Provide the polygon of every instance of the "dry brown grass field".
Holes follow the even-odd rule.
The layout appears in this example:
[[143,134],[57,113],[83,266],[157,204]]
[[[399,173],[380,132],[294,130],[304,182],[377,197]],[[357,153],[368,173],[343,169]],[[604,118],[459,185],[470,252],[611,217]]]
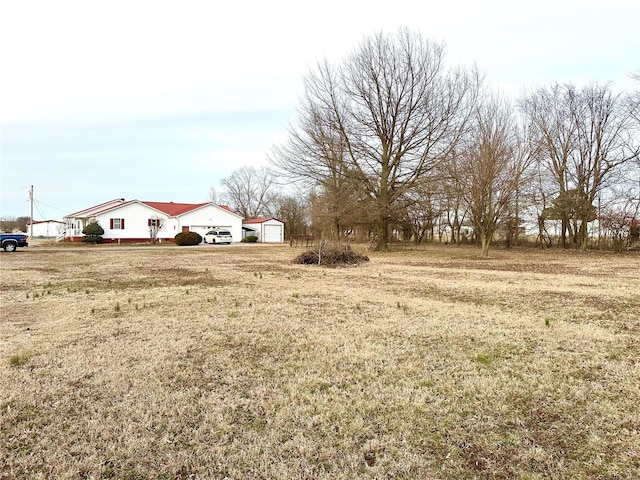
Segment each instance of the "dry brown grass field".
[[0,478],[229,479],[549,479],[638,479],[640,460],[640,255],[590,252],[492,249],[487,260],[473,247],[431,246],[420,250],[370,254],[370,261],[357,267],[335,268],[295,265],[290,260],[302,251],[284,246],[244,245],[231,246],[163,247],[85,246],[61,248],[43,244],[0,256]]

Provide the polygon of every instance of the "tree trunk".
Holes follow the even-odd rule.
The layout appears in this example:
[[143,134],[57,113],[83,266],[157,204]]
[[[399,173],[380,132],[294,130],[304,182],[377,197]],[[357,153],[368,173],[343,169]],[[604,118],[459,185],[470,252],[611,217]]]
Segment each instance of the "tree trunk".
[[516,189],[515,200],[515,226],[514,241],[514,245],[517,246],[519,245],[519,224],[520,220],[519,215],[519,194],[518,189]]
[[586,251],[588,247],[588,242],[589,238],[588,231],[588,218],[585,216],[582,217],[581,223],[579,232],[581,248],[584,251]]
[[545,245],[544,234],[545,226],[545,222],[544,218],[540,215],[538,217],[538,232],[541,245],[544,249]]
[[381,217],[378,222],[377,227],[377,244],[375,248],[376,251],[388,251],[388,232],[389,220]]
[[564,248],[567,246],[567,237],[568,221],[564,215],[561,221],[561,247]]
[[342,241],[341,240],[341,227],[340,220],[339,218],[335,218],[333,228],[334,229],[332,237],[337,239],[338,242]]
[[482,252],[482,256],[484,257],[488,257],[490,242],[489,234],[486,232],[482,232],[480,236],[481,242]]

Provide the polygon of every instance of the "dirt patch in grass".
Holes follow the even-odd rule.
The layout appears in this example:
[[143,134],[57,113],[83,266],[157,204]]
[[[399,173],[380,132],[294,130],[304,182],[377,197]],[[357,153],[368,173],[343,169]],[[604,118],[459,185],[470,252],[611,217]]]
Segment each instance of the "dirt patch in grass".
[[0,478],[558,478],[633,478],[640,467],[637,406],[640,402],[640,303],[640,256],[566,252],[495,250],[487,261],[474,248],[431,247],[419,252],[371,253],[369,262],[355,269],[317,269],[290,263],[300,251],[284,246],[254,245],[244,248],[134,248],[111,246],[60,250],[47,246],[26,250],[20,255],[3,255],[0,265],[0,445]]

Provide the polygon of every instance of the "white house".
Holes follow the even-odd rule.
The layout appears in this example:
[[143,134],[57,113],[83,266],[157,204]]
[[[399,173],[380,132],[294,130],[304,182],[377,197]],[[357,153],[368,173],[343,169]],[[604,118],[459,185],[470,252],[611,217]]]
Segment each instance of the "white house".
[[64,217],[66,223],[65,240],[74,241],[82,241],[82,231],[89,223],[98,222],[104,230],[103,243],[130,242],[143,242],[150,241],[152,227],[157,224],[162,225],[157,234],[158,241],[172,241],[178,232],[193,231],[203,236],[209,230],[215,227],[228,229],[232,234],[234,243],[242,239],[242,217],[232,212],[226,207],[209,202],[193,204],[189,203],[159,202],[145,202],[137,200],[126,200],[121,198],[112,200],[71,214]]
[[32,225],[27,223],[27,230],[28,234],[32,237],[57,237],[63,234],[65,227],[65,222],[54,220],[45,220],[41,221],[34,221]]
[[243,237],[254,235],[258,237],[258,241],[265,243],[280,243],[284,242],[285,224],[283,221],[273,218],[257,218],[245,220],[242,223]]

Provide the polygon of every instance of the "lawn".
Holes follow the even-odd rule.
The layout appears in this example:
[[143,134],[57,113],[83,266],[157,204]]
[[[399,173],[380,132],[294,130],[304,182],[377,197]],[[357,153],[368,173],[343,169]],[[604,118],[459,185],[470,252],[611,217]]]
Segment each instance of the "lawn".
[[327,268],[290,263],[302,250],[281,245],[242,245],[233,246],[161,247],[85,246],[65,249],[43,244],[0,256],[0,479],[26,478],[203,479],[304,479],[397,478],[459,479],[638,478],[640,458],[640,255],[548,250],[492,250],[486,260],[475,247],[436,246],[390,253],[368,253],[371,260],[357,267]]

